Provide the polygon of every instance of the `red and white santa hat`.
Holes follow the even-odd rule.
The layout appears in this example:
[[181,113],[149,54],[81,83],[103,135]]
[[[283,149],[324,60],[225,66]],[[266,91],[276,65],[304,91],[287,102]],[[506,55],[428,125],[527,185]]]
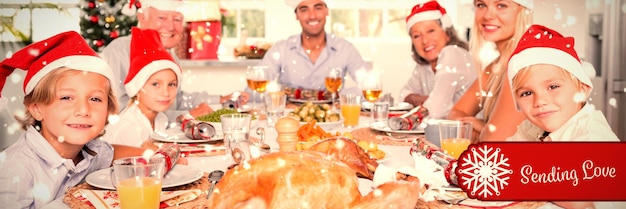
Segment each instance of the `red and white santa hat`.
[[0,62],[0,93],[7,79],[14,69],[21,69],[27,71],[24,81],[23,88],[25,94],[27,95],[31,93],[42,78],[47,74],[56,69],[62,67],[101,74],[107,78],[112,85],[114,76],[111,69],[107,63],[102,59],[98,55],[87,43],[80,34],[74,31],[68,31],[56,35],[44,40],[31,44],[16,52],[10,57]]
[[436,1],[430,1],[425,3],[421,3],[414,6],[411,11],[411,14],[406,17],[406,24],[407,32],[410,32],[411,27],[415,24],[422,21],[431,20],[440,20],[444,29],[452,26],[451,20],[445,9]]
[[184,12],[185,1],[179,0],[129,0],[129,3],[122,8],[122,13],[130,16],[135,15],[135,11],[138,9],[151,7],[155,8],[159,10],[168,11],[177,11]]
[[591,64],[580,60],[574,48],[574,37],[565,37],[556,31],[541,25],[532,25],[525,33],[522,37],[510,58],[508,64],[508,76],[509,84],[512,85],[512,80],[517,73],[521,70],[532,65],[541,64],[550,64],[561,68],[569,72],[584,84],[592,88],[591,77],[595,76],[595,70]]
[[134,27],[131,30],[132,37],[131,41],[130,68],[124,84],[127,94],[131,97],[136,96],[152,74],[162,70],[169,69],[174,70],[179,84],[181,81],[181,69],[170,54],[163,46],[158,32],[154,30],[144,30]]
[[512,0],[515,2],[525,7],[530,10],[532,10],[534,7],[534,0]]

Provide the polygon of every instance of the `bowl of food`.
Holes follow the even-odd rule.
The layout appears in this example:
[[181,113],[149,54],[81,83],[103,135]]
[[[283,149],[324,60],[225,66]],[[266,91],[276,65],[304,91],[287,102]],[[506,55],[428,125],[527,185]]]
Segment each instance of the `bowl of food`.
[[[212,125],[215,129],[217,133],[221,134],[221,120],[220,116],[226,114],[245,114],[243,113],[239,113],[238,110],[232,109],[218,109],[209,114],[198,117],[195,119],[202,121],[207,122]],[[250,124],[250,128],[255,128],[258,124],[258,118],[254,115],[252,115],[252,118]]]
[[315,104],[309,101],[297,107],[292,111],[288,112],[288,116],[293,118],[300,122],[300,126],[314,121],[316,125],[318,125],[325,130],[330,130],[341,125],[343,120],[339,113],[332,110],[330,104]]

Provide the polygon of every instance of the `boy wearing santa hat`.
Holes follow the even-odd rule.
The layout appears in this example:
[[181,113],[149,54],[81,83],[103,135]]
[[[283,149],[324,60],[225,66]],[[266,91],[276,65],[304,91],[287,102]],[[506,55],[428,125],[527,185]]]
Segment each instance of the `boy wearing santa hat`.
[[152,30],[142,30],[133,26],[132,31],[133,34],[131,44],[131,64],[128,75],[124,83],[125,89],[131,99],[126,108],[120,113],[118,121],[107,126],[107,134],[102,138],[111,143],[139,147],[143,144],[143,142],[149,139],[151,134],[156,131],[163,131],[168,128],[168,118],[163,112],[167,110],[173,103],[176,97],[177,89],[181,79],[181,70],[169,53],[166,51],[161,42],[158,31]]
[[19,119],[25,131],[16,142],[0,153],[0,204],[5,208],[41,208],[56,199],[62,198],[66,190],[82,182],[87,174],[110,166],[113,159],[133,155],[141,155],[145,149],[122,146],[115,146],[115,150],[109,143],[97,139],[103,134],[109,115],[117,113],[117,101],[111,87],[114,78],[109,66],[92,50],[80,34],[72,31],[65,32],[25,47],[0,63],[0,83],[2,88],[8,76],[17,68],[27,71],[23,86],[24,94],[24,104],[27,110]]
[[[158,31],[163,45],[165,49],[169,50],[176,46],[181,40],[184,32],[184,17],[185,5],[183,0],[143,0],[141,1],[131,0],[129,5],[125,7],[127,12],[137,10],[138,29],[149,29]],[[129,73],[130,59],[130,49],[131,36],[120,37],[114,40],[104,48],[101,54],[103,59],[112,67],[115,78],[114,88],[118,94],[118,100],[120,104],[124,105],[131,99],[125,90],[124,83]],[[188,92],[182,91],[179,87],[175,104],[170,107],[166,113],[172,123],[177,116],[188,113],[195,117],[205,115],[213,111],[207,104],[219,104],[231,99],[232,94],[224,96],[216,95],[210,95],[206,92]],[[246,93],[241,95],[242,102],[246,103],[249,95]]]
[[[619,141],[602,113],[586,102],[593,87],[590,77],[594,76],[595,72],[591,64],[579,60],[578,56],[574,48],[574,39],[570,37],[565,37],[556,31],[541,25],[532,25],[526,32],[518,44],[508,62],[508,79],[517,110],[522,112],[526,119],[517,128],[516,134],[506,140],[511,141]],[[608,202],[553,202],[558,205],[565,208],[622,208],[624,203]]]

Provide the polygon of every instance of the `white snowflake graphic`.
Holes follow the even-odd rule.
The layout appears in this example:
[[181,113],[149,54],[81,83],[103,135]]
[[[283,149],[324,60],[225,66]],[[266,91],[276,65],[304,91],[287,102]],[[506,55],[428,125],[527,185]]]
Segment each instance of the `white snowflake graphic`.
[[470,148],[470,152],[463,156],[459,161],[459,182],[464,187],[471,191],[470,195],[479,198],[486,198],[495,195],[499,196],[502,189],[510,183],[506,182],[510,179],[509,175],[513,172],[510,168],[509,159],[502,154],[500,148],[495,148],[485,145]]

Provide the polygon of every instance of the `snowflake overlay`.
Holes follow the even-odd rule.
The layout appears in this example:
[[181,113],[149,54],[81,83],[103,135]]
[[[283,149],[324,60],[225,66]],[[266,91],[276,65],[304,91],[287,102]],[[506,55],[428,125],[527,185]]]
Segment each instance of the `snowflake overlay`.
[[466,154],[462,155],[458,162],[459,168],[457,172],[459,176],[459,183],[470,192],[469,196],[478,198],[479,199],[487,198],[494,195],[499,196],[502,189],[510,183],[506,182],[510,179],[509,175],[513,172],[510,168],[509,159],[502,154],[500,148],[494,148],[487,145],[481,146],[471,146],[470,150]]

